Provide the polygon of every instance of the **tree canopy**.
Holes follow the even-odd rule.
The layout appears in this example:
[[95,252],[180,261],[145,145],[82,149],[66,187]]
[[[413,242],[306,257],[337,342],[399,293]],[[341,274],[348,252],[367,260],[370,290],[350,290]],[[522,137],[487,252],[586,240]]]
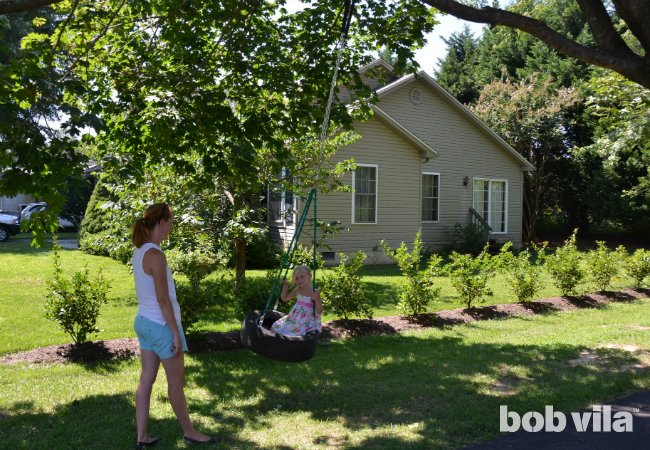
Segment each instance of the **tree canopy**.
[[530,0],[518,3],[522,6],[520,10],[511,10],[486,6],[484,1],[421,0],[425,3],[439,10],[464,20],[496,26],[504,26],[520,30],[535,37],[561,53],[588,63],[615,71],[627,78],[645,87],[650,89],[650,2],[643,0],[576,0],[582,14],[587,22],[595,45],[588,45],[559,31],[544,21],[544,16],[527,15],[524,11],[530,11],[532,6],[545,3],[545,0]]

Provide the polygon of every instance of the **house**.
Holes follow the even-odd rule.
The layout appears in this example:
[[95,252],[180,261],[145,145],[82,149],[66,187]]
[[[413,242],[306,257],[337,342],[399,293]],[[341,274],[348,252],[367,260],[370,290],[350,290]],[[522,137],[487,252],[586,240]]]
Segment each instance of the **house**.
[[[338,252],[350,253],[361,249],[368,255],[367,264],[388,262],[379,244],[382,239],[394,248],[403,242],[412,243],[417,232],[421,229],[423,242],[434,250],[451,246],[455,224],[484,223],[491,228],[490,238],[499,241],[511,241],[515,247],[521,245],[524,178],[524,172],[535,170],[531,164],[440,86],[423,70],[416,76],[393,77],[391,66],[381,59],[361,69],[362,75],[371,69],[385,71],[386,84],[374,84],[378,98],[372,119],[353,126],[362,138],[338,151],[336,159],[354,158],[358,165],[355,171],[344,176],[343,181],[352,187],[352,193],[339,192],[320,194],[318,198],[318,216],[325,222],[338,220],[348,229],[327,240],[328,247],[320,250],[327,262],[334,263]],[[291,207],[292,197],[282,193],[270,207],[272,228],[287,244],[293,233],[295,218],[280,214]]]
[[18,213],[20,213],[25,206],[30,203],[35,201],[33,196],[29,195],[19,194],[18,196],[11,197],[0,195],[0,211]]

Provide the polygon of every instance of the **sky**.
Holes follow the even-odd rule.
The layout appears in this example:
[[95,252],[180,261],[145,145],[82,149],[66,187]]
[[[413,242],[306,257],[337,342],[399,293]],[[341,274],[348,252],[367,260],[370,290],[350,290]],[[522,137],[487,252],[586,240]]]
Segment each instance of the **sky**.
[[[485,24],[478,24],[461,20],[449,15],[440,15],[436,18],[440,23],[437,25],[432,33],[427,34],[427,45],[421,49],[416,51],[416,59],[422,69],[431,75],[434,75],[434,71],[439,67],[438,59],[443,58],[446,53],[446,45],[442,39],[447,38],[455,32],[462,31],[464,24],[468,26],[475,37],[479,37]],[[291,12],[305,7],[299,0],[287,0],[286,9]]]

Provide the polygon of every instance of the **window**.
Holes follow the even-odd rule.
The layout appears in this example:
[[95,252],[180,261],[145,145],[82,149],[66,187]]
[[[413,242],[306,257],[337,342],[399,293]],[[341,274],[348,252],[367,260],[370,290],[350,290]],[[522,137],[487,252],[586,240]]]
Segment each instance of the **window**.
[[478,179],[474,179],[473,184],[473,208],[485,219],[492,229],[492,233],[507,233],[507,180]]
[[439,219],[438,215],[439,213],[439,174],[435,173],[422,173],[422,222],[437,222]]
[[[293,224],[295,211],[294,202],[294,196],[292,191],[287,191],[281,190],[276,186],[272,186],[268,188],[267,201],[267,221],[270,223],[274,223]],[[286,170],[283,169],[281,176],[286,177]]]
[[373,224],[377,222],[377,178],[378,166],[374,165],[369,165],[359,164],[353,174],[352,179],[354,192],[352,199],[352,223],[359,224]]

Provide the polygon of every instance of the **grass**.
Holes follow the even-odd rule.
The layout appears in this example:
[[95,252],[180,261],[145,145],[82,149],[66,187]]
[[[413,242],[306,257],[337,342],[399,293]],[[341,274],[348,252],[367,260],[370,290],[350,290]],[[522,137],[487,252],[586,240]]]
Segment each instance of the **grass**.
[[[601,404],[632,391],[650,389],[647,369],[623,371],[617,369],[626,364],[648,362],[648,353],[631,354],[621,350],[602,348],[608,344],[635,345],[649,352],[650,335],[640,327],[648,327],[648,301],[609,305],[605,308],[478,323],[451,328],[341,341],[320,347],[314,360],[294,365],[270,361],[248,352],[189,355],[187,359],[187,391],[192,417],[201,428],[217,434],[223,441],[222,448],[335,448],[416,449],[457,448],[498,435],[499,406],[505,404],[513,411],[544,411],[544,405],[553,405],[555,410],[571,411],[597,403]],[[0,366],[0,430],[5,448],[127,448],[134,439],[133,392],[139,373],[138,361],[130,360],[108,364],[20,365]],[[161,381],[156,384],[153,397],[151,431],[163,439],[161,448],[185,448]],[[571,365],[584,349],[594,349],[601,358],[596,365]],[[504,383],[512,387],[506,395],[497,387]]]
[[[647,366],[650,362],[649,300],[610,304],[603,308],[475,323],[456,327],[332,342],[319,347],[316,357],[306,363],[290,364],[271,361],[248,352],[187,354],[187,393],[193,418],[201,429],[220,435],[224,448],[334,448],[417,449],[458,448],[498,435],[499,406],[504,404],[516,412],[543,411],[545,405],[553,405],[555,410],[568,411],[606,402],[630,392],[650,389]],[[0,432],[3,448],[124,448],[132,445],[135,434],[133,395],[140,371],[137,359],[92,364],[0,365]],[[70,341],[55,325],[43,318],[44,288],[53,271],[49,244],[38,250],[27,243],[13,239],[0,246],[0,354]],[[76,271],[88,265],[92,272],[101,268],[111,283],[110,300],[101,313],[99,339],[134,336],[132,322],[136,307],[132,277],[127,267],[109,259],[63,249],[62,260],[65,268]],[[394,314],[401,278],[394,266],[364,267],[363,280],[374,305],[375,316]],[[166,387],[162,374],[152,396],[151,431],[163,439],[159,448],[186,448],[165,393]],[[217,305],[200,325],[200,329],[221,330],[238,328],[233,305]],[[461,307],[456,291],[441,277],[443,300],[431,305],[430,311]],[[487,303],[502,303],[516,301],[498,277],[492,284],[495,294]],[[598,356],[592,365],[571,364],[585,349]],[[547,279],[541,297],[560,295]],[[623,345],[634,345],[640,350],[633,354],[619,349]],[[614,289],[629,286],[629,280],[616,279]],[[263,277],[263,271],[252,271],[250,277]],[[619,369],[639,363],[641,368],[623,370]]]
[[[70,342],[69,338],[53,323],[44,318],[44,294],[47,282],[51,279],[53,272],[50,241],[40,248],[32,248],[27,240],[28,235],[19,235],[0,245],[0,346],[0,354],[30,349],[37,347]],[[65,250],[61,252],[62,265],[69,274],[88,266],[92,274],[101,269],[111,286],[108,304],[102,307],[98,323],[101,332],[91,339],[110,339],[122,337],[135,337],[131,323],[138,307],[130,268],[109,258],[89,255],[73,250]],[[397,306],[402,278],[396,265],[368,266],[362,269],[364,287],[372,300],[374,317],[397,314]],[[225,331],[237,329],[240,323],[239,314],[232,302],[224,302],[218,293],[214,293],[219,299],[203,320],[196,325],[197,331]],[[458,295],[446,277],[439,277],[436,282],[442,288],[440,301],[430,304],[428,310],[433,311],[463,307]],[[498,276],[489,283],[495,295],[474,306],[514,302],[518,300],[509,291],[502,276]],[[547,274],[543,274],[545,287],[538,295],[538,299],[561,295]],[[614,281],[612,289],[619,289],[630,286],[630,280],[618,276]],[[266,272],[259,270],[248,271],[249,278],[263,278]],[[325,310],[324,322],[337,318]],[[587,285],[584,291],[588,292],[596,289]],[[71,234],[62,237],[75,237]]]

